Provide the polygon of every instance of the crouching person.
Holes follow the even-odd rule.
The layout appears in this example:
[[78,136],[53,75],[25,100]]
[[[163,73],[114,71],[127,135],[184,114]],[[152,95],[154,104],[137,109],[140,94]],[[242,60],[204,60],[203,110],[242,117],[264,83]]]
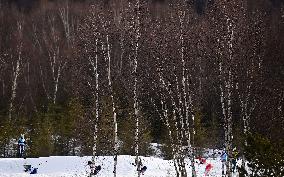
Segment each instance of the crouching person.
[[91,175],[97,175],[101,169],[101,166],[100,165],[96,166],[95,167],[95,163],[91,161],[88,161],[88,164],[91,170]]

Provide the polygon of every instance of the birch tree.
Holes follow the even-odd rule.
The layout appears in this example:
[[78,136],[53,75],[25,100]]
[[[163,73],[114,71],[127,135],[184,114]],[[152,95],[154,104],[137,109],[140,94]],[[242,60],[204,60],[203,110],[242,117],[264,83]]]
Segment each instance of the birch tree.
[[107,19],[99,15],[100,21],[101,24],[104,31],[105,39],[105,45],[103,41],[102,44],[102,48],[104,55],[103,53],[106,63],[107,61],[107,72],[108,84],[108,88],[110,92],[111,101],[113,118],[113,124],[114,130],[113,134],[114,144],[114,154],[113,152],[114,160],[114,167],[113,174],[114,172],[114,177],[116,177],[117,173],[117,169],[118,145],[118,131],[117,114],[115,104],[114,93],[113,88],[111,71],[112,69],[112,64],[111,51],[109,37],[109,31],[108,31],[111,24],[110,25],[111,22]]
[[[223,41],[226,41],[222,44],[224,48],[222,49],[228,51],[228,55],[224,55],[224,52],[223,54],[219,48],[218,50],[220,51],[219,56],[220,57],[219,62],[219,78],[220,96],[220,100],[222,107],[222,115],[224,119],[225,142],[226,153],[228,154],[228,159],[226,162],[226,176],[231,177],[231,167],[232,161],[231,157],[232,153],[233,134],[232,129],[233,125],[232,116],[232,103],[233,77],[232,72],[233,64],[233,56],[234,32],[235,25],[233,19],[229,18],[231,17],[226,16],[226,21],[227,33],[225,37],[224,35],[225,40]],[[220,42],[219,40],[218,43]]]
[[12,78],[11,96],[10,100],[9,109],[9,118],[11,121],[12,117],[12,113],[14,108],[14,101],[16,97],[17,92],[18,80],[19,77],[22,69],[22,64],[23,58],[22,54],[23,46],[23,22],[20,18],[17,22],[16,35],[17,42],[16,47],[16,55],[14,56],[11,52],[11,59],[13,59],[15,57],[15,63],[13,63]]
[[170,119],[169,110],[166,104],[165,105],[165,100],[163,95],[161,95],[161,101],[160,99],[161,109],[162,113],[160,113],[160,109],[158,109],[158,108],[154,101],[152,99],[152,102],[156,111],[159,115],[160,118],[167,128],[168,132],[168,134],[170,142],[171,150],[171,154],[173,157],[173,161],[176,174],[177,177],[181,176],[180,175],[180,172],[178,166],[177,159],[176,154],[177,156],[177,151],[176,146],[174,142],[174,136],[172,131],[172,127],[170,123]]
[[[92,65],[95,72],[96,82],[95,80],[96,85],[96,89],[95,102],[95,124],[94,131],[95,129],[94,136],[94,142],[93,153],[93,157],[95,157],[97,148],[96,146],[97,142],[97,137],[98,127],[97,123],[98,125],[99,111],[99,94],[98,96],[99,89],[99,85],[98,81],[99,83],[98,66],[98,39],[96,39],[96,43],[95,44],[96,48],[95,63],[95,65],[92,61]],[[94,162],[94,159],[93,160]]]
[[[243,123],[243,134],[246,136],[250,131],[250,120],[255,109],[259,103],[257,96],[256,91],[261,83],[262,74],[263,66],[263,61],[265,50],[265,40],[266,36],[264,31],[265,27],[263,21],[264,17],[261,12],[256,11],[251,14],[245,22],[246,22],[245,34],[246,38],[250,38],[252,40],[247,41],[247,47],[246,52],[243,56],[243,60],[237,61],[236,68],[237,66],[236,75],[236,90],[241,110],[241,116]],[[243,153],[243,158],[242,162],[243,168],[245,165],[245,159]],[[245,139],[244,145],[247,146],[247,142]],[[261,50],[258,49],[261,45]]]
[[134,58],[133,73],[134,81],[133,85],[134,105],[133,104],[134,109],[135,121],[136,122],[135,127],[135,152],[137,169],[138,177],[140,177],[141,159],[139,159],[139,114],[138,102],[137,89],[137,74],[138,59],[139,45],[139,40],[141,35],[140,26],[140,0],[136,0],[135,9],[136,9],[135,22],[135,53]]
[[[187,149],[194,148],[191,145],[190,133],[193,126],[190,126],[190,115],[189,110],[190,108],[187,81],[186,57],[185,36],[185,29],[187,16],[184,9],[182,2],[179,5],[176,16],[170,16],[168,20],[177,26],[171,26],[177,31],[178,35],[169,37],[173,41],[178,42],[178,49],[174,55],[170,54],[166,51],[168,45],[170,49],[173,43],[164,43],[169,39],[162,39],[168,37],[167,34],[157,41],[157,49],[161,48],[158,56],[156,60],[158,63],[159,83],[161,87],[165,90],[164,97],[168,98],[171,102],[172,106],[172,121],[176,122],[173,126],[176,134],[176,139],[175,143],[177,144],[173,151],[174,152],[174,160],[176,163],[177,168],[176,173],[177,176],[187,176],[185,165],[185,160],[187,152]],[[168,30],[172,30],[170,24],[166,24],[164,25],[170,28],[165,28],[165,33]],[[171,65],[168,58],[173,58],[176,64]],[[194,155],[190,153],[190,157],[194,159]],[[195,171],[193,167],[192,175],[195,175]],[[157,23],[158,26],[160,25],[158,21]],[[164,29],[156,29],[159,30],[164,30]],[[167,122],[164,123],[168,126]],[[160,34],[160,31],[156,32]],[[185,144],[187,145],[185,149]],[[194,166],[194,163],[191,164]],[[164,26],[160,26],[162,28]]]
[[[183,140],[181,134],[183,130],[179,127],[183,127],[177,124],[180,123],[177,116],[181,116],[175,112],[179,111],[178,105],[176,103],[175,93],[173,92],[172,85],[170,82],[165,80],[163,76],[162,72],[159,72],[159,77],[160,83],[162,87],[166,92],[167,97],[171,100],[171,104],[173,105],[173,120],[175,129],[176,139],[177,144],[176,147],[171,147],[173,148],[174,156],[174,160],[176,161],[176,165],[178,169],[176,169],[177,174],[175,175],[183,177],[188,175],[187,174],[185,167],[185,161],[184,163],[185,158],[185,154],[183,144]],[[166,125],[168,125],[167,123],[166,121]]]
[[[99,83],[98,64],[98,39],[96,36],[95,41],[95,59],[92,58],[94,57],[89,56],[88,58],[89,62],[91,65],[93,74],[95,75],[95,78],[93,82],[88,82],[88,84],[93,91],[92,92],[93,97],[95,101],[94,109],[94,113],[95,117],[93,121],[94,121],[94,128],[93,137],[94,141],[93,148],[93,154],[92,161],[95,165],[96,164],[97,148],[98,130],[99,111]],[[87,54],[87,51],[86,52]]]
[[[226,16],[227,35],[225,38],[224,46],[225,50],[228,50],[228,56],[222,54],[221,48],[217,49],[219,50],[219,74],[220,99],[222,107],[222,115],[224,119],[225,143],[226,152],[227,152],[229,158],[226,162],[226,176],[231,177],[231,162],[232,140],[232,106],[232,88],[233,90],[232,71],[233,50],[234,30],[234,25],[235,25],[233,21],[230,17]],[[220,44],[220,40],[218,40],[219,45]],[[224,58],[224,57],[229,57],[225,59]]]
[[[43,44],[39,43],[43,49],[47,52],[48,60],[48,69],[50,70],[45,72],[51,72],[51,84],[48,83],[48,79],[46,78],[42,78],[44,90],[45,90],[48,100],[55,104],[57,98],[59,85],[62,74],[67,64],[68,60],[62,55],[64,48],[63,50],[62,42],[63,38],[61,33],[60,32],[59,28],[55,14],[46,14],[47,21],[46,28],[44,28],[42,36],[43,38]],[[42,63],[40,63],[41,77],[44,77],[46,73],[44,73],[44,69]],[[49,88],[49,85],[51,85],[51,88]]]
[[[173,152],[173,156],[175,164],[174,163],[176,170],[176,175],[182,177],[187,175],[186,172],[184,160],[185,156],[184,157],[183,147],[182,147],[183,145],[181,133],[182,130],[180,129],[178,123],[176,110],[177,112],[178,108],[175,102],[175,98],[172,96],[174,95],[172,90],[170,88],[171,84],[166,82],[162,76],[161,74],[160,77],[160,82],[162,83],[162,87],[167,91],[167,94],[170,98],[171,102],[173,105],[173,112],[172,110],[173,115],[174,127],[175,133],[177,137],[176,138],[176,143],[178,144],[172,147]],[[167,128],[170,129],[171,128],[169,123],[170,122],[166,121],[166,125],[170,127]],[[163,103],[161,100],[162,105],[163,107]],[[163,115],[166,116],[167,116],[167,114]]]
[[[218,36],[216,40],[218,45],[217,50],[219,76],[220,101],[222,109],[222,116],[224,120],[225,147],[228,156],[228,160],[226,162],[226,176],[231,177],[232,150],[233,142],[233,115],[232,111],[233,103],[233,93],[235,84],[236,70],[236,56],[240,56],[240,52],[236,49],[241,47],[238,39],[242,39],[242,33],[244,33],[242,27],[242,23],[244,19],[245,15],[244,7],[245,1],[233,2],[224,2],[218,1],[218,4],[220,7],[218,16],[219,15],[223,17],[217,28],[217,32]],[[216,20],[216,24],[218,23]]]
[[[179,12],[180,33],[181,50],[180,55],[181,55],[182,71],[182,87],[183,99],[183,103],[181,104],[184,110],[185,117],[184,117],[187,128],[187,130],[185,130],[184,124],[184,120],[182,120],[182,131],[185,131],[185,133],[187,141],[187,145],[190,150],[190,154],[192,173],[192,177],[196,177],[195,164],[195,158],[194,145],[193,147],[194,141],[194,132],[195,134],[194,125],[194,119],[193,108],[192,95],[193,89],[191,92],[189,91],[188,76],[188,72],[186,68],[185,55],[184,33],[184,31],[185,19],[186,15],[184,10]],[[191,119],[192,125],[190,125],[190,119],[189,121],[191,115]]]

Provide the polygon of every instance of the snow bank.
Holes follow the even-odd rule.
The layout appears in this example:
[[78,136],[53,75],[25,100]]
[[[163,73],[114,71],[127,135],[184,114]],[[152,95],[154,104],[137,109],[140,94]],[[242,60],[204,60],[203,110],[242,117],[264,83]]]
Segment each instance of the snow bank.
[[[0,177],[32,177],[30,176],[39,177],[85,177],[90,173],[89,169],[87,165],[87,161],[92,160],[90,156],[86,157],[68,156],[50,156],[52,157],[30,158],[25,159],[9,158],[0,158]],[[175,177],[175,172],[173,162],[168,160],[164,160],[160,158],[154,157],[141,157],[143,165],[147,166],[147,170],[143,176],[146,177]],[[134,160],[135,157],[123,155],[118,157],[117,176],[120,177],[132,177],[136,176],[136,167],[133,166]],[[113,156],[102,156],[97,158],[97,165],[101,165],[102,169],[97,176],[100,177],[109,177],[113,176]],[[208,158],[207,163],[212,163],[213,168],[210,174],[211,177],[221,177],[221,163],[219,158],[215,159]],[[36,168],[38,168],[38,174],[32,175],[24,172],[23,164],[31,165]],[[198,177],[204,176],[205,166],[207,165],[201,164],[196,164],[196,166]],[[188,174],[191,174],[190,166],[190,162],[191,161],[187,160],[187,166],[186,166]]]

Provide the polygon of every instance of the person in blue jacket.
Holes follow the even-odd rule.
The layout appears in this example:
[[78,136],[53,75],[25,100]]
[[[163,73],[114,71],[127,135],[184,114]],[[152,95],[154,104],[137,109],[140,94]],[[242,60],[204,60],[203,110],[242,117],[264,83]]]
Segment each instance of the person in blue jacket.
[[18,141],[19,153],[19,157],[23,157],[25,151],[26,141],[23,134],[22,134],[19,139]]
[[221,155],[222,169],[222,175],[225,175],[225,168],[228,156],[226,150],[224,149]]

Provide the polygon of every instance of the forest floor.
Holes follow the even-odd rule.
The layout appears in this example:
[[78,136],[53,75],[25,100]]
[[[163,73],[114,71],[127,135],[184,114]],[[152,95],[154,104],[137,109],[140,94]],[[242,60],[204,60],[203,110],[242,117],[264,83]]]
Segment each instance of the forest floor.
[[[74,156],[49,156],[51,157],[29,158],[25,159],[19,158],[0,158],[0,177],[28,177],[32,176],[37,177],[85,177],[89,175],[90,170],[86,163],[92,158],[89,156],[80,157]],[[174,168],[173,161],[169,160],[164,160],[160,158],[156,157],[141,157],[143,165],[147,166],[147,170],[144,175],[140,175],[143,177],[172,177],[176,176]],[[135,157],[124,155],[118,156],[117,177],[133,177],[137,176],[136,168],[132,165],[134,161]],[[97,160],[97,165],[101,165],[102,169],[97,176],[100,177],[109,177],[113,176],[113,156],[100,156]],[[211,177],[221,177],[221,163],[219,158],[214,159],[209,158],[205,161],[214,165],[209,175]],[[32,165],[32,167],[38,168],[38,174],[34,174],[24,173],[23,164]],[[204,175],[205,169],[205,164],[196,164],[197,176],[200,177],[206,176]],[[186,167],[189,176],[191,176],[190,163],[188,159]],[[239,175],[235,174],[236,177]]]

